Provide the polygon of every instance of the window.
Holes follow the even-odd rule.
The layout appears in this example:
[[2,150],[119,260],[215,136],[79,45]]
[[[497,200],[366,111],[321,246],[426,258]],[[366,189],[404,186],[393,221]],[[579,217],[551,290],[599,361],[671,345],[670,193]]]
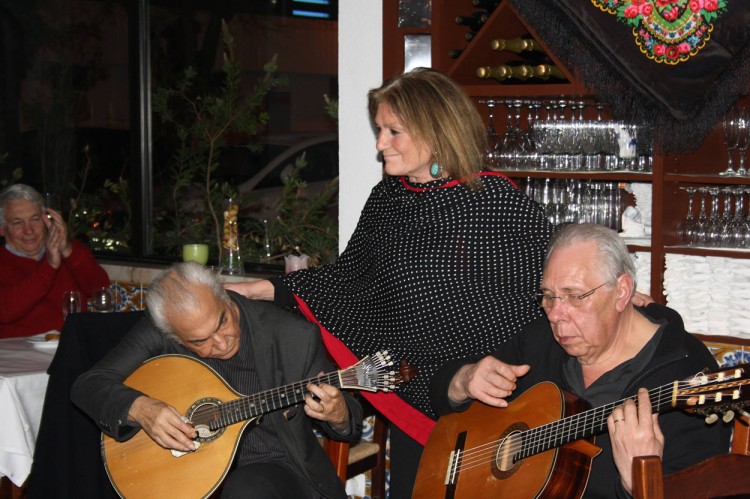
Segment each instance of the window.
[[[156,0],[124,3],[102,0],[42,0],[28,6],[0,7],[3,53],[12,55],[0,67],[0,80],[5,97],[0,106],[0,182],[20,181],[59,195],[73,231],[99,253],[150,259],[178,260],[183,242],[212,243],[212,260],[219,257],[215,234],[222,198],[239,192],[243,204],[243,249],[247,259],[273,264],[281,261],[290,248],[304,244],[304,234],[290,230],[278,211],[254,209],[260,199],[276,196],[276,204],[304,203],[307,189],[290,190],[282,201],[283,188],[267,185],[270,181],[296,179],[314,184],[334,180],[338,173],[336,120],[327,114],[324,96],[337,99],[337,1],[301,1],[229,2]],[[280,80],[240,120],[246,126],[232,127],[211,145],[210,189],[206,189],[205,155],[198,154],[206,145],[196,127],[195,106],[223,92],[231,78],[239,96],[248,96],[265,76],[266,64],[277,61],[273,77]],[[282,171],[270,171],[250,189],[247,182],[276,160]],[[316,223],[337,227],[335,209],[327,209]],[[230,78],[222,69],[227,53],[233,53],[237,72]],[[308,166],[295,168],[299,156],[278,159],[289,151],[303,153]],[[135,35],[146,26],[150,34],[146,41]],[[225,32],[234,40],[230,52],[225,43]],[[180,87],[190,66],[189,86]],[[183,135],[192,125],[194,134]],[[336,206],[335,192],[329,203]],[[273,248],[265,247],[270,237]]]

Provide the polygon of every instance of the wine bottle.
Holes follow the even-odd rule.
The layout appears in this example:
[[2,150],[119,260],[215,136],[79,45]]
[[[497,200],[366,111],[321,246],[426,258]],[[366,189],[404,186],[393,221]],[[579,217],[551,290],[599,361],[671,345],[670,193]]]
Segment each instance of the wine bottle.
[[549,79],[550,77],[563,80],[567,78],[565,76],[556,66],[549,64],[541,64],[533,67],[533,73],[534,77],[545,80]]
[[540,45],[534,40],[530,38],[516,38],[512,39],[496,39],[491,41],[491,49],[498,51],[507,51],[519,54],[523,52],[544,52]]
[[467,42],[471,41],[475,36],[477,32],[471,31],[464,34],[464,37]]
[[466,26],[472,31],[476,32],[482,27],[489,17],[485,12],[478,11],[468,16],[457,16],[455,19],[456,24]]
[[452,49],[448,51],[448,57],[452,59],[456,59],[459,58],[463,51],[462,49]]
[[486,66],[477,68],[476,73],[477,77],[484,79],[494,79],[498,81],[504,81],[509,79],[522,80],[526,80],[534,75],[534,71],[532,67],[527,65],[518,65],[514,66],[504,65],[501,65],[493,67]]

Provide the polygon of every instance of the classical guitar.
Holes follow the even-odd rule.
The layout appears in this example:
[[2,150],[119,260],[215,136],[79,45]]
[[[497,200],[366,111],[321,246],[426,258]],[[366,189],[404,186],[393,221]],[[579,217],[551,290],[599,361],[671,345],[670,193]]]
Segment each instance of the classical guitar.
[[[607,418],[614,409],[626,400],[622,400],[584,411],[584,402],[549,382],[542,382],[529,389],[502,410],[475,401],[466,412],[445,415],[439,419],[427,443],[419,466],[413,497],[419,499],[494,497],[533,498],[581,498],[587,484],[591,461],[601,450],[593,444],[593,436],[607,431]],[[709,423],[718,419],[716,412],[723,413],[725,421],[730,421],[736,411],[744,412],[750,393],[746,387],[750,382],[750,363],[709,373],[701,373],[684,381],[676,381],[649,391],[654,413],[676,408],[706,416]]]
[[102,434],[102,453],[109,478],[120,497],[142,498],[147,497],[206,497],[216,490],[229,471],[243,431],[252,422],[257,422],[262,415],[304,402],[308,384],[327,384],[343,389],[374,391],[390,391],[403,378],[400,373],[391,369],[393,363],[388,352],[379,352],[361,360],[351,367],[248,396],[242,396],[235,391],[211,368],[199,360],[182,355],[165,355],[154,358],[144,363],[125,380],[125,384],[152,397],[166,402],[182,413],[185,420],[192,423],[198,432],[198,449],[190,453],[168,450],[155,443],[144,431],[140,431],[127,441],[119,442]]

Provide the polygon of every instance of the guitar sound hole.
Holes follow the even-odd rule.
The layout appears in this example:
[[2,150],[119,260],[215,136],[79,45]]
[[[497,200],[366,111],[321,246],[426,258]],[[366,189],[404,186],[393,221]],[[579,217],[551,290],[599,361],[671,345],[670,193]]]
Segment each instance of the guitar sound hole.
[[513,475],[520,465],[520,461],[517,461],[516,457],[520,450],[523,443],[522,441],[521,432],[528,430],[528,426],[523,423],[519,422],[512,425],[502,434],[497,447],[494,458],[491,462],[491,470],[494,477],[498,479],[505,479]]
[[[220,437],[224,431],[224,427],[221,423],[221,401],[214,398],[203,398],[193,403],[186,414],[198,432],[198,436],[195,440],[202,443],[214,441]],[[212,431],[211,428],[217,428]]]

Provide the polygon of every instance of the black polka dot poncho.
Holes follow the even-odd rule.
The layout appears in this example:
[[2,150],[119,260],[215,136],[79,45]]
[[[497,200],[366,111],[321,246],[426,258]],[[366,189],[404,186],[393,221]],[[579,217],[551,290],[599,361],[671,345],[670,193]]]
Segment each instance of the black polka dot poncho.
[[517,189],[501,173],[485,172],[478,174],[482,189],[473,191],[454,180],[444,179],[413,185],[404,177],[389,177],[375,186],[364,208],[353,236],[335,264],[291,273],[282,281],[294,294],[303,313],[320,324],[329,351],[343,368],[360,358],[380,350],[388,350],[397,362],[406,359],[419,370],[412,382],[400,384],[395,393],[364,394],[389,419],[424,445],[436,418],[429,401],[428,393],[431,376],[448,360],[478,354],[486,354],[521,331],[522,327],[543,313],[532,297],[539,289],[544,255],[552,227],[537,204]]

